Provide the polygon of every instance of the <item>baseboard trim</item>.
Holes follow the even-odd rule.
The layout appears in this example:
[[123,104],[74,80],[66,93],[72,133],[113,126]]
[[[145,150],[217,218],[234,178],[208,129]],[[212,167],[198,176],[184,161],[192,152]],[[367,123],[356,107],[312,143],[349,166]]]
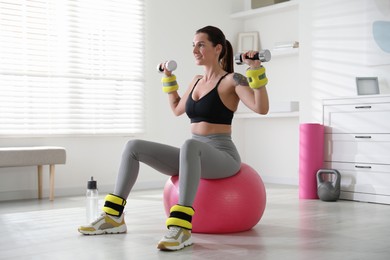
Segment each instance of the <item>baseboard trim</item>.
[[[24,200],[31,199],[38,199],[38,191],[30,189],[31,190],[26,190],[4,191],[0,192],[0,201]],[[80,187],[60,188],[55,188],[54,196],[57,197],[82,196],[84,196],[86,191],[86,187]],[[141,181],[136,183],[133,188],[133,191],[141,190],[156,189],[163,189],[166,181],[161,180],[159,181]],[[114,189],[114,185],[99,185],[98,188],[100,195],[111,193]],[[49,199],[49,189],[43,189],[43,199]]]
[[299,181],[298,178],[291,178],[283,177],[265,176],[261,175],[261,177],[264,183],[275,184],[292,185],[299,185]]
[[[33,199],[38,199],[38,190],[17,190],[15,191],[6,191],[0,192],[0,201],[20,200]],[[77,186],[79,187],[61,188],[55,188],[55,197],[80,196],[84,196],[86,191],[84,186]],[[159,189],[163,190],[166,181],[162,180],[157,181],[140,181],[135,184],[132,191],[142,190],[155,189]],[[293,185],[298,185],[298,178],[289,178],[269,176],[261,176],[264,183],[274,184]],[[101,195],[113,192],[114,188],[114,184],[110,185],[99,185],[99,194]],[[49,189],[43,189],[43,199],[49,199]]]

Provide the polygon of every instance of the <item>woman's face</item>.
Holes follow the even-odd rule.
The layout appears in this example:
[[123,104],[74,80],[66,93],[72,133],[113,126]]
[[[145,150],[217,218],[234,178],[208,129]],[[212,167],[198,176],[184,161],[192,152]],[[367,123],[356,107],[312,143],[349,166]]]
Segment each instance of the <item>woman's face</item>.
[[213,46],[212,42],[208,40],[208,35],[204,33],[197,33],[199,34],[195,34],[193,42],[193,52],[195,59],[195,63],[198,65],[205,65],[213,63],[216,61],[218,62],[218,58],[221,51],[221,45]]

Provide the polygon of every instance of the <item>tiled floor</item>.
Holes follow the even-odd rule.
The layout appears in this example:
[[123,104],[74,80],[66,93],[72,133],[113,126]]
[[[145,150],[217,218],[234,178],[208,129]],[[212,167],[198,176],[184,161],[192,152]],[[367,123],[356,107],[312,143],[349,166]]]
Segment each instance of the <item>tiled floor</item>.
[[165,215],[162,200],[162,191],[144,191],[134,192],[129,198],[126,217],[129,233],[120,235],[84,236],[77,232],[77,227],[85,222],[84,197],[76,197],[56,198],[53,203],[46,200],[37,200],[6,202],[0,202],[0,259],[139,259],[143,260],[152,259],[271,259],[275,260],[284,259],[308,259],[313,260],[328,259],[363,259],[367,260],[390,259],[390,205],[386,205],[347,201],[325,202],[318,200],[299,200],[297,186],[267,185],[267,204],[265,212],[261,220],[252,230],[242,233],[218,235],[193,234],[194,245],[183,250],[175,252],[163,252],[156,249],[157,243],[164,233]]

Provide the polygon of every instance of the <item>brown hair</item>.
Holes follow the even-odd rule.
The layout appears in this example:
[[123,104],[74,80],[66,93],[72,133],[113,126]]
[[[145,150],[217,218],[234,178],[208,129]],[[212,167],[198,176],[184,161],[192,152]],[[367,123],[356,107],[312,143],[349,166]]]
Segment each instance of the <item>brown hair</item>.
[[213,43],[213,46],[220,44],[222,45],[222,50],[219,57],[219,61],[221,65],[224,70],[230,73],[234,72],[233,57],[233,49],[231,43],[227,40],[226,39],[224,34],[219,28],[212,26],[206,26],[196,31],[196,34],[200,33],[204,33],[208,35],[208,39]]

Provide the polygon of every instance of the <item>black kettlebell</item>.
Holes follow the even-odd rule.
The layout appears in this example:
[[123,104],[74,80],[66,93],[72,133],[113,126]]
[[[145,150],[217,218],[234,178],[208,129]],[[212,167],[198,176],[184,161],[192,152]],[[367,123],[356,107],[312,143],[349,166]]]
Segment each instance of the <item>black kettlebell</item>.
[[319,198],[324,201],[336,201],[339,199],[340,193],[340,187],[341,177],[340,173],[336,170],[332,169],[320,169],[317,173],[317,193]]

